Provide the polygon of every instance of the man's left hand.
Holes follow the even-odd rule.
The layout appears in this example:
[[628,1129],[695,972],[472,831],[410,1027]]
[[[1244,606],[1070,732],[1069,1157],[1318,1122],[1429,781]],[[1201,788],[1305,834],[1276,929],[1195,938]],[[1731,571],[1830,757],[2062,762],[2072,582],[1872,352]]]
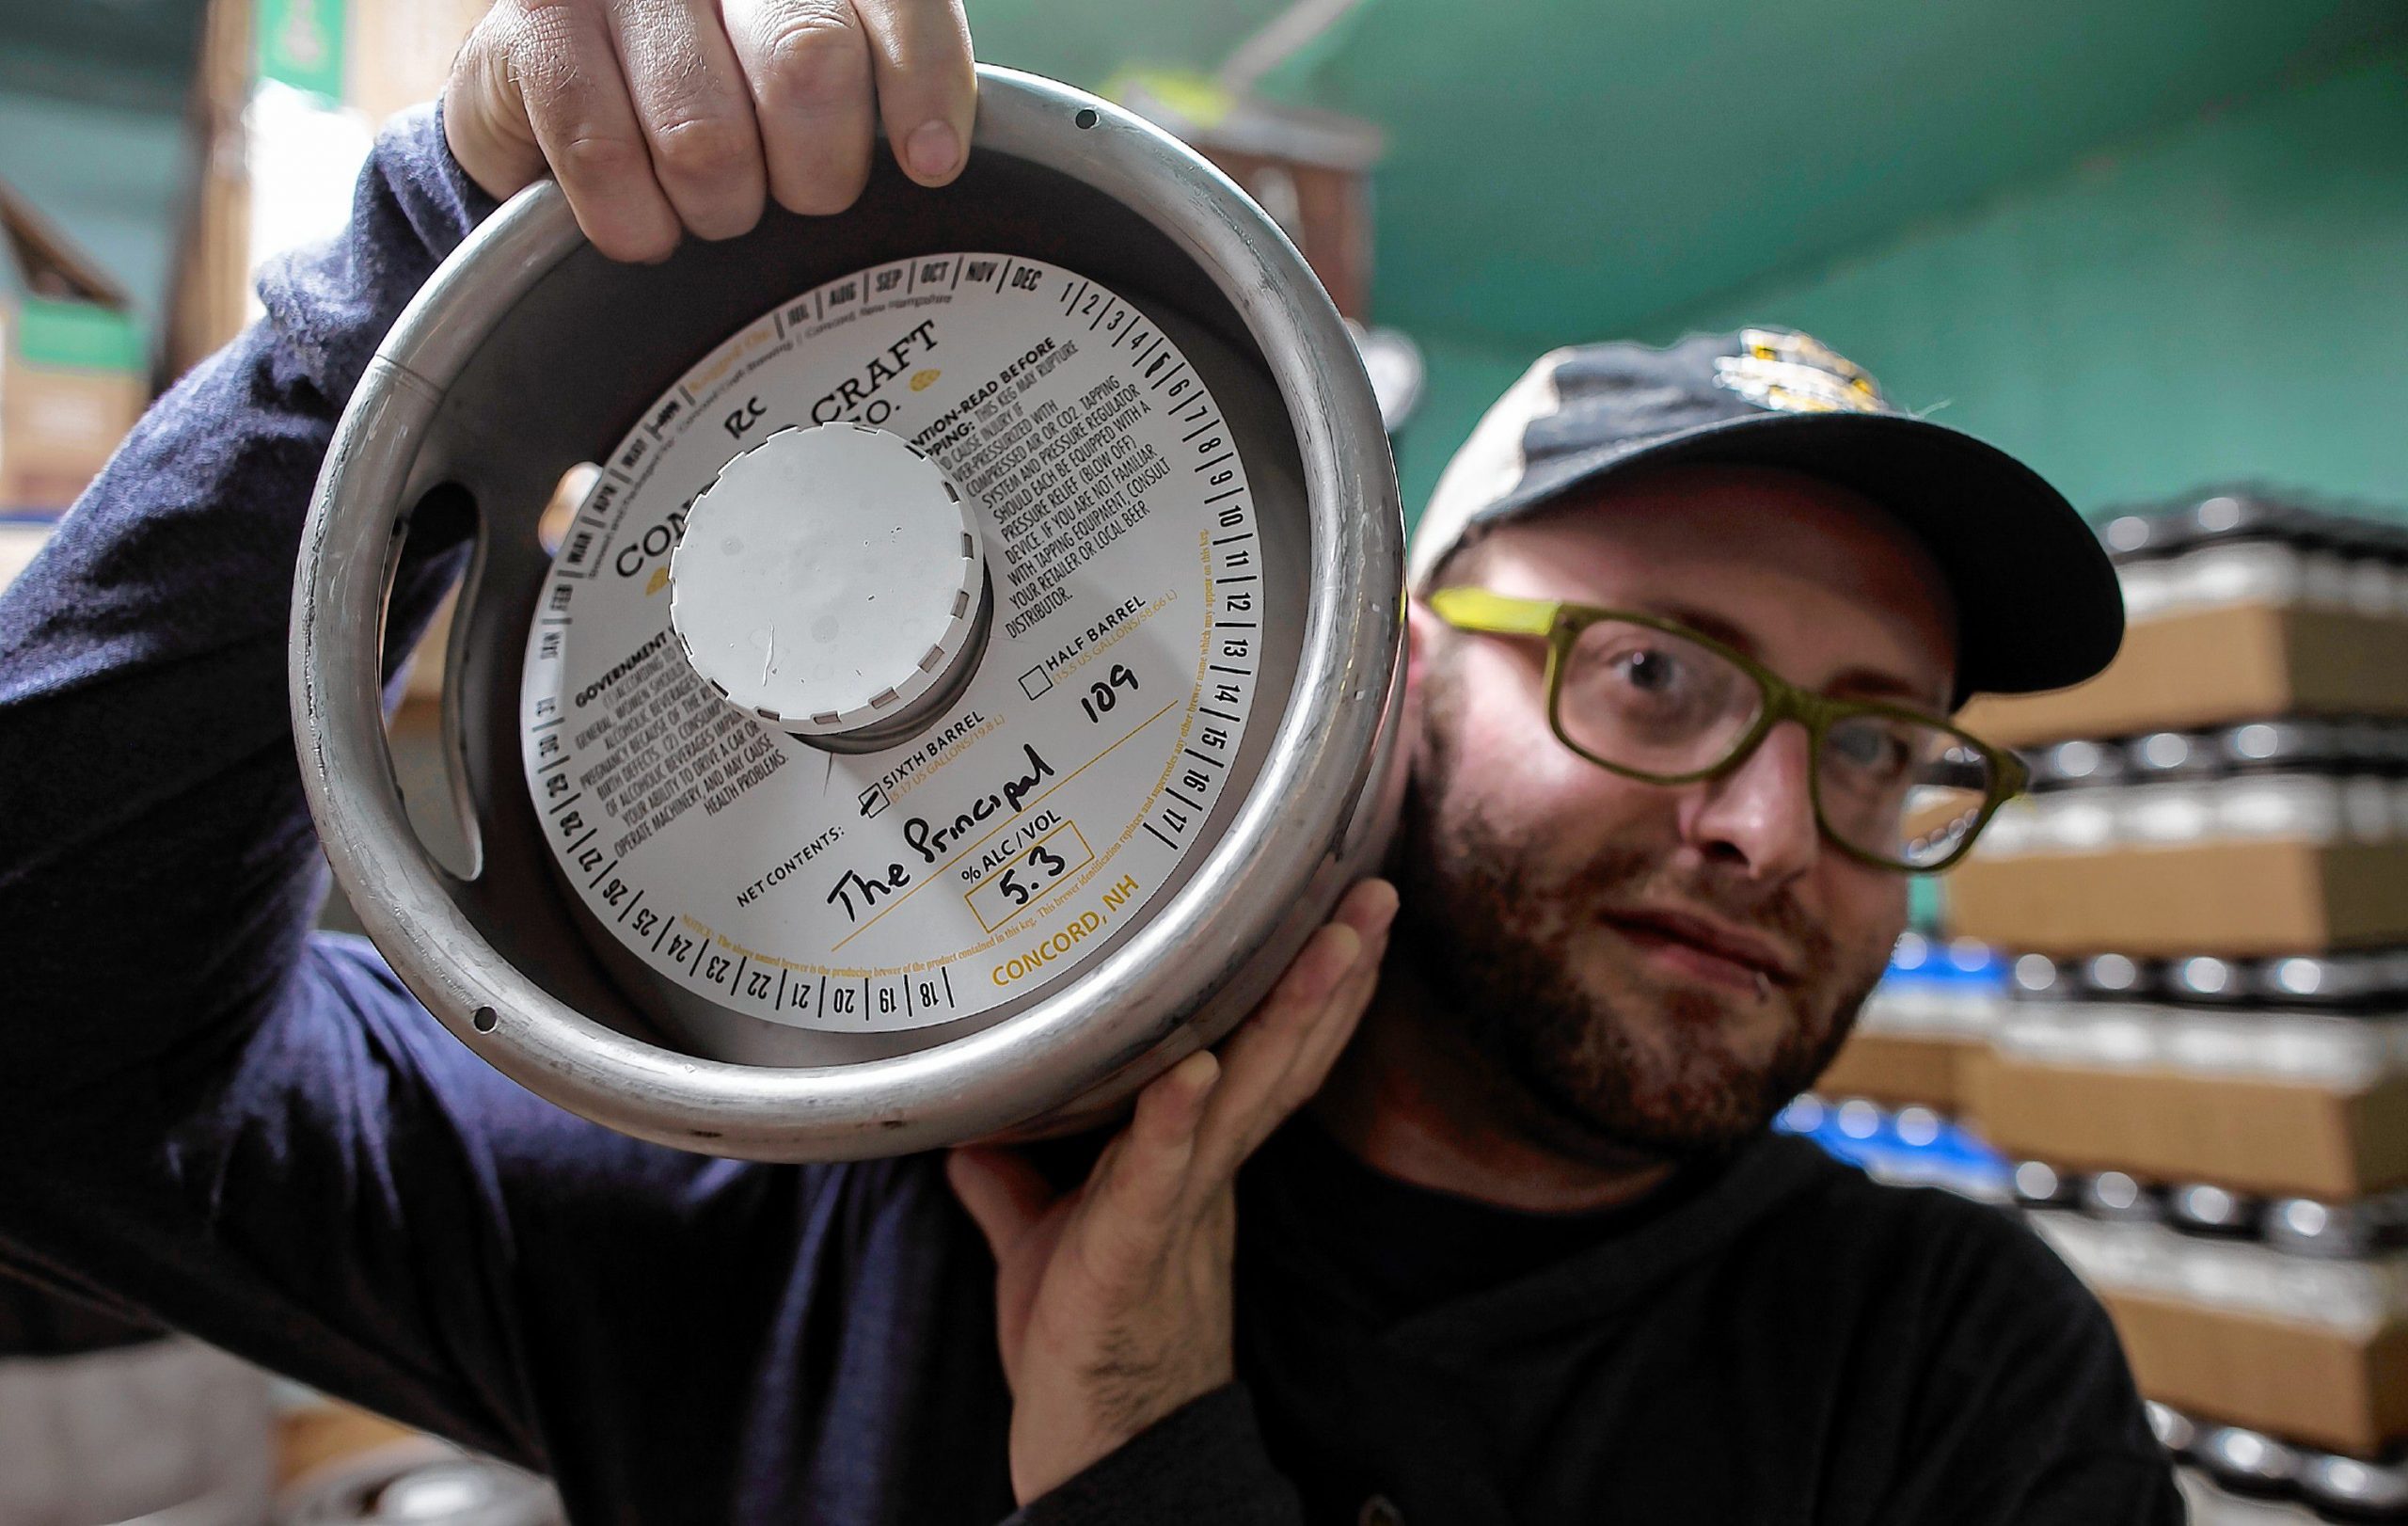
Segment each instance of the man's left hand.
[[1191,1055],[1141,1091],[1133,1117],[1076,1190],[1057,1195],[1028,1161],[1006,1150],[974,1147],[953,1152],[948,1176],[998,1261],[998,1313],[1003,1362],[1015,1402],[1008,1446],[1015,1496],[1024,1504],[1066,1482],[1179,1407],[1233,1379],[1235,1177],[1240,1165],[1322,1084],[1374,991],[1397,895],[1384,881],[1358,883],[1221,1051]]

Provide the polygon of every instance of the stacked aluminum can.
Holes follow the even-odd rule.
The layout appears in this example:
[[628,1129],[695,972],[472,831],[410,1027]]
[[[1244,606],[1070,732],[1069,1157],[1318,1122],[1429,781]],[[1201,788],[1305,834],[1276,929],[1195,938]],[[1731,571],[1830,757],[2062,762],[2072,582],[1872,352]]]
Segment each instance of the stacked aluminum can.
[[[1959,1102],[2005,1162],[2008,1195],[2110,1307],[2163,1439],[2182,1461],[2199,1519],[2408,1519],[2408,676],[2371,660],[2408,629],[2408,530],[2251,493],[2225,492],[2105,525],[2144,660],[2165,663],[2170,630],[2196,643],[2196,665],[2175,683],[2102,679],[2126,724],[2094,705],[2089,734],[2022,738],[2034,789],[2001,814],[1952,893],[1956,930],[1995,944],[2005,993],[1985,1011],[1987,1054],[1970,1069]],[[2293,692],[2296,704],[2270,712],[2217,704],[2213,687],[2228,681],[2238,693]],[[2043,905],[2060,884],[2067,899],[2113,892],[2077,927]]]

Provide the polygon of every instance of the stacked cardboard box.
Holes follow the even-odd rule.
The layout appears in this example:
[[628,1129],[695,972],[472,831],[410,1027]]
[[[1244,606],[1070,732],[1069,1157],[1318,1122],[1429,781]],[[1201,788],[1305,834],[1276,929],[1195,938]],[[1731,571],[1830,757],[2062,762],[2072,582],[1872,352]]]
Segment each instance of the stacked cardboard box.
[[54,516],[72,502],[138,417],[149,397],[146,341],[122,288],[26,199],[0,183],[0,516]]
[[1949,1118],[1966,1112],[1973,1062],[1987,1055],[1990,1035],[2005,1004],[2005,965],[1990,948],[1971,940],[1941,942],[1910,930],[1900,938],[1883,978],[1862,1008],[1851,1037],[1816,1083],[1819,1095],[1841,1099],[1861,1098],[1890,1107],[1923,1106]]
[[149,398],[147,342],[122,288],[26,199],[0,182],[0,590],[13,581],[47,540],[60,514],[73,502],[139,416]]
[[2205,1480],[2254,1497],[2289,1496],[2346,1519],[2408,1520],[2408,1461],[2396,1442],[2405,1428],[2400,1329],[2405,1300],[2398,1232],[2404,1202],[2396,1193],[2344,1204],[2256,1197],[2200,1183],[2156,1187],[2127,1172],[2069,1173],[2029,1160],[2013,1168],[2013,1189],[2036,1228],[2101,1295],[2120,1330],[2162,1440]]
[[2134,622],[2122,657],[2082,689],[1968,707],[1971,730],[2028,750],[2035,791],[2004,811],[1949,887],[1954,930],[2011,952],[2010,999],[1998,1010],[1986,1053],[1963,1071],[1962,1102],[1992,1144],[2018,1162],[2017,1187],[2041,1230],[2100,1293],[2169,1431],[2210,1471],[2241,1488],[2294,1488],[2322,1508],[2408,1516],[2408,1486],[2386,1468],[2408,1434],[2408,542],[2391,526],[2307,510],[2261,494],[2227,492],[2106,526]]
[[1385,151],[1385,135],[1377,125],[1357,118],[1269,100],[1208,78],[1139,71],[1122,75],[1106,87],[1106,93],[1193,146],[1256,199],[1298,246],[1343,315],[1360,321],[1367,313],[1370,290],[1372,223],[1370,172]]
[[2034,796],[2005,810],[1951,887],[1953,920],[1959,931],[2001,945],[2052,953],[2273,954],[2408,941],[2408,817],[2398,787],[2408,707],[2408,536],[2397,526],[2308,511],[2260,497],[2221,493],[2181,511],[2111,522],[2132,624],[2119,659],[2093,683],[2040,696],[1975,702],[1962,717],[1969,729],[2009,746],[2046,747]]

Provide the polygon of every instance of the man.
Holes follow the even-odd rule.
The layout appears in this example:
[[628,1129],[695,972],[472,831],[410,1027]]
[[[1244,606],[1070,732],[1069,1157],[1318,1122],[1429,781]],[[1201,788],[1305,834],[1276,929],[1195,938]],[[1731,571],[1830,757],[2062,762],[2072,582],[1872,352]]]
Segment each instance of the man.
[[[1388,888],[1359,886],[1236,1036],[1156,1080],[1109,1143],[803,1169],[715,1161],[629,1141],[535,1102],[440,1033],[365,946],[305,931],[321,886],[284,710],[284,612],[306,493],[343,401],[404,301],[476,219],[549,163],[595,244],[625,259],[748,228],[766,201],[826,213],[859,191],[879,119],[905,171],[931,184],[958,172],[973,103],[960,11],[937,0],[724,7],[505,2],[462,55],[441,119],[407,118],[379,144],[344,241],[266,279],[267,320],[154,409],[0,612],[0,908],[16,996],[0,1021],[0,1266],[179,1325],[338,1392],[554,1474],[578,1521],[1171,1522],[1687,1520],[1864,1522],[2174,1518],[2171,1488],[2100,1311],[2020,1228],[1952,1198],[1881,1189],[1763,1125],[1836,1046],[1904,917],[1901,875],[1960,849],[2009,765],[1924,720],[1971,691],[2067,682],[2104,663],[2121,628],[2111,576],[2063,501],[1987,447],[1887,413],[1869,379],[1797,335],[1558,354],[1498,405],[1436,498],[1417,541],[1410,675],[1417,788],[1401,857],[1409,938],[1387,945]],[[419,629],[452,564],[437,555],[401,569],[393,619]],[[1905,820],[1900,789],[1925,777],[1977,808]]]

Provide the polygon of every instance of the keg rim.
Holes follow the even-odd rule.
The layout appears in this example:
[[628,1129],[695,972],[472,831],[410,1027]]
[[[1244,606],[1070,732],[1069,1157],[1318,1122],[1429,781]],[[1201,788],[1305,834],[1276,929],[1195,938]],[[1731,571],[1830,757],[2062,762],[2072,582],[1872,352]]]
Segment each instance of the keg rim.
[[701,1057],[621,1032],[577,1011],[503,957],[444,888],[449,876],[409,825],[391,771],[377,681],[386,594],[406,477],[444,394],[500,316],[585,242],[557,184],[539,181],[472,231],[409,304],[383,343],[338,425],[305,527],[293,606],[290,693],[305,792],[329,864],[395,973],[452,1033],[498,1069],[549,1100],[633,1137],[714,1153],[779,1161],[895,1155],[990,1135],[1027,1121],[1031,1094],[1090,1105],[1126,1092],[1218,1032],[1195,1030],[1200,1012],[1337,860],[1382,786],[1375,766],[1392,746],[1403,616],[1402,526],[1394,469],[1368,376],[1337,310],[1297,250],[1269,216],[1202,156],[1130,111],[1055,81],[982,64],[973,153],[982,149],[1032,163],[1115,198],[1179,244],[1244,321],[1277,388],[1303,468],[1311,590],[1293,687],[1259,775],[1221,840],[1203,848],[1194,876],[1129,939],[1076,981],[1003,1024],[904,1056],[827,1068],[774,1068]]

